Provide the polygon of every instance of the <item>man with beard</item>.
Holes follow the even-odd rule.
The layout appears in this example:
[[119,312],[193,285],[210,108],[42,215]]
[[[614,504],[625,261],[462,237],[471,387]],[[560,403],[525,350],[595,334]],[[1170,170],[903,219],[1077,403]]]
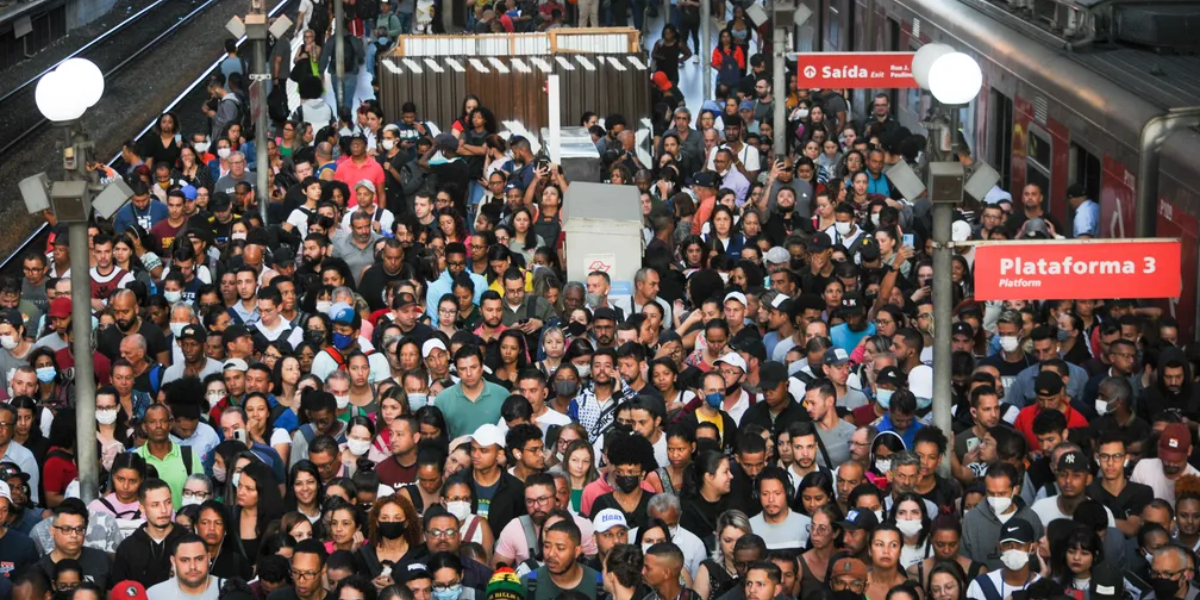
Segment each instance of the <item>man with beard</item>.
[[842,538],[842,550],[853,559],[869,559],[869,552],[868,543],[872,533],[879,525],[876,515],[870,510],[859,508],[852,508],[846,515],[845,519],[836,524],[843,531]]
[[582,564],[578,560],[582,552],[582,537],[579,527],[570,521],[563,520],[551,525],[547,530],[543,539],[542,548],[545,560],[545,565],[521,578],[526,600],[553,600],[559,597],[564,591],[571,590],[582,594],[591,600],[596,600],[602,585],[600,574],[594,569]]
[[422,516],[427,551],[431,554],[439,552],[448,552],[461,557],[463,564],[463,577],[462,584],[467,587],[479,589],[485,588],[492,573],[491,569],[476,560],[468,560],[469,556],[464,553],[461,548],[462,541],[459,520],[439,504],[427,508]]
[[[906,450],[892,454],[890,474],[889,478],[892,482],[891,494],[885,497],[885,511],[892,512],[896,499],[907,493],[914,493],[920,495],[917,491],[917,485],[920,479],[921,461],[915,452]],[[926,513],[930,515],[939,514],[939,507],[928,499],[924,499]]]
[[1154,384],[1145,390],[1140,403],[1140,415],[1149,422],[1150,417],[1172,409],[1179,412],[1185,417],[1187,427],[1194,432],[1200,424],[1200,399],[1198,399],[1191,366],[1182,349],[1170,347],[1163,350],[1159,357],[1158,376]]
[[865,305],[861,297],[856,294],[846,294],[842,300],[842,315],[845,322],[832,328],[830,334],[834,347],[842,349],[849,353],[858,347],[863,339],[876,334],[875,324],[866,320],[864,312]]
[[789,508],[789,503],[794,494],[787,472],[782,467],[770,466],[762,469],[751,485],[755,485],[757,490],[762,512],[749,520],[752,530],[763,536],[768,549],[773,550],[785,550],[797,552],[807,545],[812,519]]
[[202,380],[210,374],[220,373],[222,369],[222,363],[206,356],[204,351],[207,334],[199,325],[189,324],[183,327],[178,338],[179,344],[184,360],[167,368],[162,381],[164,385],[186,376],[193,376]]
[[385,288],[389,283],[411,278],[411,273],[405,264],[405,253],[400,241],[394,238],[389,238],[384,241],[384,247],[380,254],[380,260],[371,266],[363,273],[359,289],[360,294],[367,303],[372,312],[377,311],[385,307]]
[[[1086,455],[1079,451],[1072,450],[1062,454],[1057,461],[1055,471],[1058,494],[1039,500],[1033,504],[1032,509],[1038,516],[1044,528],[1053,520],[1061,518],[1072,518],[1080,504],[1088,499],[1086,491],[1092,480],[1091,464]],[[1115,527],[1115,521],[1110,509],[1106,508],[1108,527]]]
[[[501,563],[513,566],[521,564],[537,556],[537,542],[548,516],[554,509],[556,487],[553,476],[543,473],[529,476],[525,483],[524,500],[527,514],[512,520],[503,528],[496,540],[491,567],[496,568]],[[582,549],[583,554],[589,556],[595,555],[597,551],[590,521],[578,515],[572,515],[574,523],[581,533]],[[536,561],[529,564],[536,569]]]
[[185,530],[172,523],[173,504],[171,491],[168,485],[160,479],[154,478],[143,481],[138,491],[138,500],[146,522],[117,547],[112,575],[115,581],[134,580],[148,588],[169,579],[171,573],[170,548],[185,535]]
[[297,270],[297,275],[319,275],[322,263],[331,251],[331,243],[328,236],[318,233],[310,233],[304,240],[302,248],[302,261]]
[[1182,475],[1200,475],[1200,471],[1186,462],[1192,451],[1192,438],[1187,426],[1181,423],[1167,423],[1159,435],[1157,458],[1142,458],[1136,465],[1130,478],[1132,482],[1147,485],[1152,489],[1156,498],[1163,498],[1175,506],[1175,483]]
[[170,353],[164,334],[158,326],[140,317],[137,297],[131,290],[119,290],[111,299],[111,304],[115,318],[115,326],[104,329],[99,333],[97,344],[99,351],[112,361],[121,358],[120,347],[123,338],[139,333],[145,340],[147,349],[146,354],[160,364],[170,363]]
[[591,368],[592,385],[582,391],[576,400],[575,409],[576,414],[572,415],[588,432],[589,442],[596,443],[613,422],[616,406],[625,401],[632,393],[615,374],[616,355],[612,349],[598,349],[592,358]]
[[381,239],[381,235],[373,229],[371,216],[362,212],[354,212],[351,216],[349,233],[342,232],[336,233],[333,237],[333,257],[342,259],[346,262],[350,269],[356,285],[360,283],[363,271],[368,267],[374,264],[375,259],[374,252],[376,242]]
[[865,598],[864,593],[867,585],[868,571],[865,563],[857,557],[840,558],[830,571],[830,578],[829,582],[830,588],[834,593],[834,597],[840,600],[861,600]]

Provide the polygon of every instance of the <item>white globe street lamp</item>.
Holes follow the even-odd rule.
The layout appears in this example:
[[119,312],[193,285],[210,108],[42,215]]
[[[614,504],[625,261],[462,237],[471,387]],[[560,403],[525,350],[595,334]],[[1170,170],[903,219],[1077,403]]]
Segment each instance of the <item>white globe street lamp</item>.
[[929,90],[929,75],[930,69],[935,61],[939,58],[947,54],[954,53],[954,48],[946,44],[934,43],[923,45],[915,54],[912,65],[912,70],[914,79],[921,89]]
[[76,58],[66,61],[57,68],[40,79],[35,90],[35,102],[40,112],[51,122],[66,122],[79,119],[86,110],[97,103],[104,90],[103,76],[98,67],[85,59]]
[[980,92],[982,85],[982,72],[977,62],[969,55],[957,52],[941,55],[933,63],[928,72],[929,89],[934,98],[944,105],[957,106],[969,104]]

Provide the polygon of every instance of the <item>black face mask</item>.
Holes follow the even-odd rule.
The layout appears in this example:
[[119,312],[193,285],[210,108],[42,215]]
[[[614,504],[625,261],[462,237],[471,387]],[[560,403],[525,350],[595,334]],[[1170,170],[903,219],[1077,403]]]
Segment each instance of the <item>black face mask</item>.
[[396,522],[378,522],[378,531],[382,537],[391,540],[397,539],[404,534],[406,527],[406,523]]
[[583,335],[586,331],[586,325],[581,323],[575,322],[571,322],[567,327],[567,333],[572,337],[578,337]]
[[1155,597],[1161,600],[1167,600],[1174,598],[1180,587],[1180,582],[1175,580],[1165,578],[1151,577],[1149,583],[1154,591]]
[[808,264],[802,259],[792,258],[789,262],[790,268],[794,271],[798,271],[803,269]]
[[322,345],[325,339],[325,332],[322,330],[313,330],[312,329],[304,331],[304,340],[315,346]]
[[618,475],[613,478],[617,488],[617,489],[626,494],[632,493],[638,487],[640,482],[640,478],[636,476],[630,476]]

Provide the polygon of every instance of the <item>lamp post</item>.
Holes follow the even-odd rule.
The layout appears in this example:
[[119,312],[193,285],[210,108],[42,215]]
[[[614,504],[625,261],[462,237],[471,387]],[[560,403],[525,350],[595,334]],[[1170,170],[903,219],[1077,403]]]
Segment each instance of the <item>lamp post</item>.
[[92,340],[88,243],[88,221],[95,211],[109,218],[132,194],[124,182],[101,186],[97,173],[88,169],[94,147],[80,121],[85,111],[98,102],[104,90],[103,74],[92,62],[82,59],[70,59],[43,77],[37,84],[35,98],[38,109],[63,134],[61,171],[56,173],[53,181],[43,172],[21,181],[20,189],[31,214],[52,209],[58,221],[66,223],[69,229],[71,285],[75,295],[72,304],[72,346],[75,362],[76,451],[82,499],[86,504],[97,497],[99,471],[96,446],[95,387]]
[[[964,165],[957,161],[959,112],[977,96],[982,86],[982,72],[974,59],[945,45],[929,44],[918,50],[913,61],[913,75],[920,86],[931,93],[935,102],[929,124],[927,153],[930,160],[926,187],[933,206],[933,286],[934,321],[933,408],[934,424],[948,436],[952,436],[951,411],[953,397],[951,377],[952,282],[951,277],[953,247],[951,233],[954,209],[962,202],[965,174]],[[943,458],[943,468],[949,470],[949,454]]]

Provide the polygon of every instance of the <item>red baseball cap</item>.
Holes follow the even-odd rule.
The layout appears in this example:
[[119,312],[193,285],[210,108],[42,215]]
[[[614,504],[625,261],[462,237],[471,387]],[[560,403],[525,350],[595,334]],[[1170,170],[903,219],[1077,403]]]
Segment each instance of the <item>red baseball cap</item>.
[[1186,425],[1179,423],[1171,423],[1166,425],[1159,438],[1158,451],[1158,457],[1172,462],[1184,462],[1190,454],[1192,442],[1190,433]]
[[109,600],[148,600],[148,596],[145,587],[139,582],[132,580],[125,580],[116,584],[109,594]]

